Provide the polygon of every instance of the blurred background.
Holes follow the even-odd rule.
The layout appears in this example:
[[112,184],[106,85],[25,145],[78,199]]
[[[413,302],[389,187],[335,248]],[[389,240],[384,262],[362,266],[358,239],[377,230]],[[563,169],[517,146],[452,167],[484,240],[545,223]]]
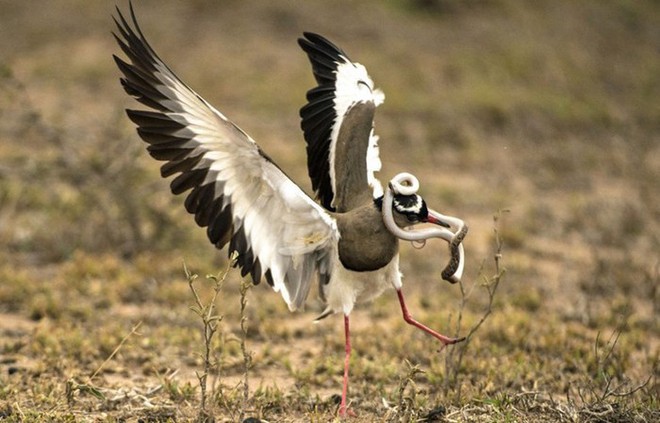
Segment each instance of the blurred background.
[[[660,237],[660,4],[656,1],[377,0],[357,1],[139,1],[133,3],[143,31],[155,50],[180,78],[248,133],[307,193],[311,191],[298,112],[314,82],[308,60],[295,42],[304,30],[320,33],[345,50],[353,60],[363,64],[386,97],[375,118],[385,181],[403,170],[416,174],[429,207],[468,221],[466,283],[476,289],[466,304],[464,328],[479,320],[489,299],[478,285],[494,272],[494,215],[503,244],[501,265],[507,269],[494,301],[493,314],[478,333],[460,370],[467,395],[457,399],[436,388],[447,372],[430,341],[400,323],[397,301],[389,294],[356,313],[356,380],[371,374],[380,390],[370,398],[367,387],[353,391],[368,416],[383,415],[378,398],[397,388],[405,357],[426,367],[419,381],[427,409],[437,402],[461,407],[473,400],[530,389],[561,396],[580,383],[603,375],[596,345],[616,333],[622,334],[609,368],[613,379],[647,382],[633,404],[657,407],[658,390]],[[20,391],[36,382],[62,393],[64,380],[92,372],[137,321],[143,321],[140,338],[114,361],[116,380],[105,374],[104,386],[135,386],[166,374],[169,363],[178,363],[182,385],[194,386],[198,358],[189,353],[200,341],[182,266],[183,261],[198,274],[216,273],[225,266],[226,251],[216,252],[182,206],[183,197],[173,197],[123,110],[137,105],[122,91],[112,54],[121,54],[112,36],[114,3],[107,1],[0,2],[0,321],[0,353],[17,375],[0,374],[0,402],[61,407],[61,398]],[[338,319],[316,326],[308,324],[322,306],[312,300],[306,313],[289,316],[282,301],[265,286],[258,286],[250,298],[256,378],[271,378],[286,393],[289,386],[306,386],[313,392],[339,392],[343,337]],[[439,274],[447,258],[444,246],[431,242],[421,251],[402,246],[402,270],[415,313],[443,329],[454,331],[461,289],[443,283]],[[405,332],[400,344],[382,346],[372,355],[366,341],[375,330]],[[223,315],[236,316],[238,272],[230,273]],[[291,353],[286,338],[309,341],[310,354]],[[330,355],[330,383],[318,369],[318,354]],[[237,330],[238,319],[227,319],[227,337]],[[232,350],[223,359],[232,377]]]

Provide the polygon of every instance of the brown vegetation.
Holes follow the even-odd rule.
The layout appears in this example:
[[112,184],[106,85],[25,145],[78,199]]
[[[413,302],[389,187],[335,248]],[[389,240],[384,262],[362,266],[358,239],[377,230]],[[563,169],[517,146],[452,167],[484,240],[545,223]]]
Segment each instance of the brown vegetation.
[[[438,351],[437,342],[403,323],[393,293],[355,311],[351,395],[358,421],[659,421],[660,266],[660,6],[652,0],[629,1],[401,0],[351,2],[225,1],[156,2],[136,1],[136,9],[149,40],[179,76],[250,134],[298,184],[309,190],[298,110],[313,82],[308,62],[294,41],[305,29],[326,35],[366,67],[387,98],[377,113],[384,181],[401,171],[413,171],[420,179],[422,192],[431,207],[469,222],[465,287],[447,285],[438,275],[447,259],[444,245],[431,242],[422,250],[402,246],[404,285],[414,316],[440,329],[465,335],[490,311],[468,344]],[[136,105],[123,94],[111,55],[120,51],[111,38],[113,3],[61,0],[49,2],[4,2],[0,4],[0,262],[0,421],[189,421],[208,414],[223,422],[251,416],[269,421],[331,421],[335,416],[341,383],[343,336],[339,318],[311,324],[322,306],[311,297],[307,312],[292,315],[265,283],[242,294],[239,272],[229,272],[210,314],[203,314],[226,265],[226,251],[216,252],[168,188],[122,110]],[[190,272],[202,275],[194,283],[198,303],[183,269],[184,260]],[[213,337],[204,336],[209,323],[218,324]],[[202,405],[201,377],[208,388]]]

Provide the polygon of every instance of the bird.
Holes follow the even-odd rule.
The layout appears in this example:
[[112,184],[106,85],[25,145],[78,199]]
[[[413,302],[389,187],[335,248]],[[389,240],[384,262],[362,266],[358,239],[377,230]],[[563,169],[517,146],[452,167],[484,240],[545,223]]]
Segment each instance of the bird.
[[399,241],[421,241],[435,237],[448,241],[451,259],[441,276],[453,284],[461,279],[464,265],[463,241],[468,227],[462,220],[432,210],[418,193],[419,181],[409,173],[398,174],[384,187],[374,174],[381,169],[377,136],[374,131],[374,111],[384,100],[384,93],[375,87],[364,66],[351,60],[344,51],[322,36],[307,31],[297,42],[309,59],[317,85],[306,93],[307,102],[300,110],[301,126],[306,146],[308,170],[315,198],[305,193],[259,146],[250,136],[181,80],[153,49],[140,28],[133,6],[130,2],[130,24],[118,7],[113,17],[117,30],[113,35],[127,59],[112,55],[122,75],[120,81],[126,93],[147,108],[126,110],[127,116],[137,127],[137,134],[148,144],[147,151],[156,160],[165,162],[159,170],[163,178],[173,177],[169,186],[173,195],[186,194],[184,205],[199,227],[205,228],[209,240],[217,249],[227,248],[241,274],[258,284],[264,279],[281,296],[291,311],[302,309],[315,279],[326,307],[317,320],[339,313],[343,315],[345,339],[343,385],[338,413],[342,418],[351,413],[347,397],[351,350],[349,317],[356,303],[369,302],[392,286],[396,292],[404,320],[439,340],[443,347],[464,340],[443,335],[414,319],[406,306],[399,267]]

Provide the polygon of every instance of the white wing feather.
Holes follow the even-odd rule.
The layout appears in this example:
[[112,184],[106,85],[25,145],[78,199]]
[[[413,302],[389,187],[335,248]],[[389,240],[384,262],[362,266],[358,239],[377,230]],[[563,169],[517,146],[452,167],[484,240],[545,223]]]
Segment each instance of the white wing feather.
[[150,144],[149,151],[156,159],[168,161],[162,168],[163,176],[179,174],[172,182],[173,193],[189,191],[186,205],[201,226],[207,226],[210,240],[220,248],[228,242],[243,256],[237,261],[245,273],[251,272],[256,284],[264,274],[276,291],[280,292],[290,309],[294,310],[304,305],[315,272],[327,273],[331,267],[329,263],[339,235],[335,220],[309,197],[264,155],[252,139],[185,84],[161,61],[142,35],[131,8],[134,30],[119,12],[117,41],[130,60],[130,64],[114,57],[124,76],[122,82],[127,92],[154,111],[128,111],[129,115],[138,125],[138,130],[143,139]]

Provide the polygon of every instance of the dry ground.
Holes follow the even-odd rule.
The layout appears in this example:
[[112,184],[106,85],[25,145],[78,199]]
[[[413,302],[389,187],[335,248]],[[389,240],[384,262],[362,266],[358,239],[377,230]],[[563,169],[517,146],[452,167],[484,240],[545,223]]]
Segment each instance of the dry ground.
[[[393,293],[355,311],[350,397],[357,421],[659,421],[660,133],[660,7],[656,1],[389,0],[385,1],[144,1],[135,2],[142,25],[154,47],[182,78],[255,138],[292,178],[308,190],[298,110],[313,82],[307,59],[294,42],[304,29],[325,34],[366,66],[387,97],[377,116],[384,181],[402,170],[416,173],[429,206],[468,221],[466,294],[440,280],[439,273],[447,258],[444,246],[431,242],[423,250],[401,247],[405,286],[415,316],[446,332],[467,334],[484,315],[497,271],[493,215],[503,244],[500,265],[505,268],[489,315],[467,344],[439,352],[437,343],[402,322]],[[160,176],[122,110],[136,105],[121,91],[111,54],[119,52],[111,36],[113,3],[102,1],[0,2],[0,246],[0,421],[194,421],[201,408],[197,372],[203,372],[202,322],[190,308],[194,303],[182,266],[202,276],[195,281],[203,301],[209,301],[212,283],[203,277],[224,270],[226,253],[214,251]],[[344,340],[339,316],[311,324],[321,307],[313,298],[306,312],[290,315],[280,298],[263,284],[247,292],[247,336],[240,330],[240,275],[233,271],[221,289],[216,312],[224,316],[211,346],[218,365],[210,374],[207,408],[218,422],[251,417],[272,421],[332,421],[341,382]],[[251,356],[247,401],[243,398],[245,370],[241,339]]]

